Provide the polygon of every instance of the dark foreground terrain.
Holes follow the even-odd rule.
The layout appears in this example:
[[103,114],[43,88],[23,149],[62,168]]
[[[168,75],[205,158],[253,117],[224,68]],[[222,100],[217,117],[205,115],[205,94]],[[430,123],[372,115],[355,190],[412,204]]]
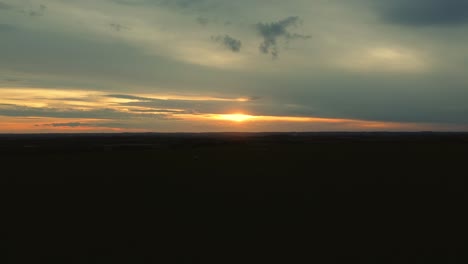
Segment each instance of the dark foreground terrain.
[[465,232],[467,204],[466,180],[468,155],[468,133],[291,133],[287,134],[158,134],[64,135],[0,135],[1,183],[7,184],[2,196],[3,220],[0,241],[0,263],[273,263],[466,263],[467,237]]

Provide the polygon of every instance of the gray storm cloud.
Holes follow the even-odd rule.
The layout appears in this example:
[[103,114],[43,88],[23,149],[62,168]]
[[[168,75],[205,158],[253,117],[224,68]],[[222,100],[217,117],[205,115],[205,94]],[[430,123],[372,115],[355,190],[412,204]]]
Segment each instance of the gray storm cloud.
[[242,46],[242,42],[239,40],[227,35],[221,36],[223,35],[219,35],[217,36],[212,36],[212,40],[216,42],[220,43],[225,47],[234,52],[240,52],[240,50]]
[[268,23],[258,23],[256,26],[257,31],[263,39],[263,41],[259,48],[262,53],[267,54],[271,54],[274,59],[279,55],[278,38],[283,38],[287,41],[294,39],[306,39],[310,37],[303,35],[289,32],[289,28],[294,27],[298,25],[300,21],[299,17],[295,16],[292,16],[285,19],[276,22]]
[[413,26],[423,26],[446,25],[450,25],[463,24],[468,22],[468,1],[462,0],[394,0],[390,1],[386,1],[378,4],[378,8],[387,22],[404,25]]

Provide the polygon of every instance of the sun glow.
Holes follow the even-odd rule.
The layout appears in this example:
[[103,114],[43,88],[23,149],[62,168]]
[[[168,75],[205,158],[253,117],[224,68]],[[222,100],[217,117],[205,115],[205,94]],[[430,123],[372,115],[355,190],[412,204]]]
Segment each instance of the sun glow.
[[235,113],[237,114],[223,114],[217,115],[213,118],[220,120],[223,120],[237,122],[242,122],[247,121],[256,117],[253,116],[239,113]]

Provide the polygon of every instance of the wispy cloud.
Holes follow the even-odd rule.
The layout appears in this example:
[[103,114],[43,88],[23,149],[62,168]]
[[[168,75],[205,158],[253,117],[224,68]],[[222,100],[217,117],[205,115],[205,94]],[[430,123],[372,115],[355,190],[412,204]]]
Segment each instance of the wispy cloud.
[[130,99],[134,100],[145,101],[160,100],[191,101],[209,101],[232,102],[244,102],[252,100],[257,100],[261,98],[253,96],[244,97],[230,97],[208,96],[193,95],[161,94],[143,94],[139,96],[124,94],[108,94],[105,96],[112,98]]
[[64,118],[95,118],[126,119],[148,118],[164,120],[181,118],[177,115],[184,113],[192,113],[218,109],[227,103],[234,105],[239,105],[256,98],[243,97],[235,98],[210,97],[183,95],[158,94],[146,95],[112,94],[96,91],[72,90],[34,89],[30,88],[14,89],[5,89],[0,89],[0,115],[21,117],[34,116]]
[[217,36],[212,36],[212,40],[218,43],[220,43],[225,47],[234,52],[240,52],[240,50],[242,46],[242,42],[239,40],[227,35],[221,36],[223,35],[219,35]]
[[57,123],[53,123],[37,124],[34,126],[39,127],[43,127],[62,128],[108,128],[119,129],[119,130],[123,127],[125,127],[125,125],[120,123],[114,123],[98,121],[95,121],[91,122],[73,122]]
[[[40,117],[15,117],[1,116],[0,114],[0,131],[3,133],[46,133],[53,132],[57,133],[78,132],[113,132],[132,131],[129,127],[124,124],[109,122],[108,120],[100,119],[72,118],[62,118]],[[140,131],[135,128],[135,132]]]
[[122,30],[130,30],[130,28],[121,24],[117,23],[110,23],[109,26],[114,30],[120,32]]
[[[56,127],[78,127],[89,126],[92,124],[88,123],[74,122],[70,122],[68,123],[52,123],[48,124],[38,125],[36,126]],[[93,125],[95,125],[94,123]]]

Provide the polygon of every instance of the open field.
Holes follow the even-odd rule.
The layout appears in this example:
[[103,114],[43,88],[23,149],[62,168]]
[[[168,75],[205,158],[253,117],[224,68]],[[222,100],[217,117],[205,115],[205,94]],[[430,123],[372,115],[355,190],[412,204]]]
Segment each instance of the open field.
[[5,202],[11,210],[11,226],[5,226],[3,247],[8,249],[4,263],[138,263],[156,263],[160,257],[171,263],[266,263],[273,259],[287,263],[314,263],[341,263],[351,261],[381,263],[456,263],[465,248],[466,238],[461,230],[467,203],[466,174],[468,155],[468,133],[272,133],[254,134],[228,133],[223,134],[126,134],[60,135],[0,135],[1,183],[7,183],[12,194]]

